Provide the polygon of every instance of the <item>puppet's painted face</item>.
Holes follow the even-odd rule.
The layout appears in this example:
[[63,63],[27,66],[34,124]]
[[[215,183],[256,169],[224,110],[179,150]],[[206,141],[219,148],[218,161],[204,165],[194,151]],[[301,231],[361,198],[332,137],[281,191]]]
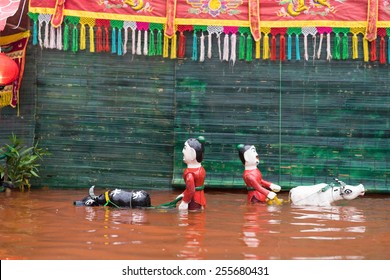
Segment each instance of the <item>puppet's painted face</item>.
[[244,157],[246,162],[245,165],[258,165],[259,163],[259,157],[255,147],[253,146],[251,146],[246,152],[245,150]]
[[185,143],[182,151],[183,155],[183,161],[188,164],[189,163],[196,161],[196,150],[189,146],[188,142],[186,141]]

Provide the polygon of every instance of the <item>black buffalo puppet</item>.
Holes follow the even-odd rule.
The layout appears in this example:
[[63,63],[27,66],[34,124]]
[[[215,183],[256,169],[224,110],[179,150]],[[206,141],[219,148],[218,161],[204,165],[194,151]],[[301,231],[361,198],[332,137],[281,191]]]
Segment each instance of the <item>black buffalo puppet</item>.
[[146,191],[142,190],[130,191],[126,191],[119,189],[110,190],[98,196],[94,194],[94,185],[89,190],[89,195],[80,201],[74,201],[74,205],[79,206],[108,206],[120,208],[124,207],[129,208],[136,208],[151,207],[151,200],[149,195]]

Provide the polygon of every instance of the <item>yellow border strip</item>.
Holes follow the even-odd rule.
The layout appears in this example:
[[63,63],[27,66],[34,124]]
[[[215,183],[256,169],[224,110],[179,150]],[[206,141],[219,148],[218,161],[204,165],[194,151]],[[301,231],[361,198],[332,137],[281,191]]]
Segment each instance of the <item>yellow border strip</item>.
[[11,35],[5,36],[0,37],[0,45],[6,45],[12,43],[21,39],[30,37],[30,31],[26,31],[24,32],[23,32]]

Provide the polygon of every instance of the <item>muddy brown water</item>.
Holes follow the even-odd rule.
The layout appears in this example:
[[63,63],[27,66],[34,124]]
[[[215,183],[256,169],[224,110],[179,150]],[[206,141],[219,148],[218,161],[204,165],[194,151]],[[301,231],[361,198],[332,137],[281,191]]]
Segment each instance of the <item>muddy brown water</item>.
[[[330,207],[297,207],[286,203],[280,206],[256,205],[246,205],[246,193],[230,191],[206,191],[207,207],[203,212],[183,213],[175,209],[164,210],[158,209],[120,209],[104,207],[75,207],[72,202],[86,196],[88,189],[66,189],[62,190],[42,189],[34,189],[28,192],[0,193],[0,259],[55,260],[186,260],[190,259],[209,260],[245,260],[249,259],[278,260],[306,260],[310,259],[343,260],[390,260],[390,195],[368,195],[349,201],[340,201]],[[154,205],[171,201],[181,192],[177,190],[149,190]],[[288,199],[288,192],[282,192],[278,197]],[[105,190],[96,188],[95,193],[101,193]]]

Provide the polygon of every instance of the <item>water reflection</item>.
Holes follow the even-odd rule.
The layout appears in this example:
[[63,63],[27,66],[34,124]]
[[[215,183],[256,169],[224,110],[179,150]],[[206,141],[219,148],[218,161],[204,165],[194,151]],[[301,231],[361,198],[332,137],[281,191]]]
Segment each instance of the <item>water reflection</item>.
[[281,224],[280,216],[282,209],[280,206],[270,206],[262,204],[257,204],[255,205],[248,205],[246,210],[244,214],[244,223],[242,227],[242,239],[245,244],[248,248],[254,248],[247,252],[243,252],[245,259],[260,259],[264,258],[261,254],[261,248],[269,245],[264,243],[268,242],[270,234],[280,233],[279,225]]
[[[91,233],[90,239],[85,242],[89,245],[104,243],[102,244],[107,245],[141,244],[143,241],[135,239],[132,235],[128,239],[128,233],[124,234],[123,229],[124,229],[123,224],[136,225],[140,225],[147,224],[147,211],[140,209],[118,209],[107,207],[79,207],[80,211],[84,211],[85,215],[85,220],[89,222],[90,226],[86,228],[86,232]],[[130,233],[134,231],[134,229],[130,228]],[[103,238],[99,238],[100,235]]]
[[313,207],[293,207],[291,212],[293,219],[291,225],[299,227],[299,232],[304,234],[296,234],[295,236],[291,236],[292,239],[307,239],[328,240],[355,239],[359,237],[358,233],[364,233],[366,229],[365,223],[366,219],[363,210],[350,206]]
[[[98,207],[75,207],[71,202],[83,192],[61,190],[41,192],[36,190],[30,193],[13,193],[11,197],[3,196],[0,202],[0,213],[2,245],[0,249],[0,258],[37,259],[133,259],[141,260],[190,259],[389,259],[390,254],[385,244],[389,244],[390,197],[366,197],[356,200],[343,202],[343,205],[328,207],[298,207],[285,204],[280,206],[254,205],[247,205],[245,199],[234,193],[211,193],[208,208],[202,212],[180,212],[176,209],[162,210],[121,209]],[[155,201],[165,202],[168,194],[163,191],[156,191],[152,194]]]
[[[85,219],[91,222],[95,221],[104,220],[105,223],[110,224],[123,224],[121,223],[139,225],[147,223],[147,214],[148,212],[142,209],[119,209],[107,207],[101,208],[103,207],[79,207],[75,209],[79,209],[85,212]],[[102,218],[98,217],[104,215]]]
[[206,258],[203,243],[204,239],[206,214],[205,215],[205,211],[188,212],[186,211],[178,211],[178,225],[185,228],[184,237],[185,241],[184,245],[178,254],[178,257],[183,258],[189,260],[200,260]]

